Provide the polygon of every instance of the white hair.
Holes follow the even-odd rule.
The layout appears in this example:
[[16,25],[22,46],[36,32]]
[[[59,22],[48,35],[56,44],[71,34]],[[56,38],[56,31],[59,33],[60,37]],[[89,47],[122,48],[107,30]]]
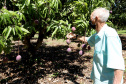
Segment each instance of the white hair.
[[110,14],[109,15],[109,10],[108,10],[105,8],[97,8],[95,9],[94,10],[92,16],[93,19],[95,19],[96,15],[98,17],[101,22],[106,22],[107,21]]

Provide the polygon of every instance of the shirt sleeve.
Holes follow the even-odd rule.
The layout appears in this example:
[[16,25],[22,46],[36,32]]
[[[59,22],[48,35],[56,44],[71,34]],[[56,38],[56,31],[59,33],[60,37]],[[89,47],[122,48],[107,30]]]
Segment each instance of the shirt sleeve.
[[116,69],[125,70],[125,66],[124,61],[122,54],[122,45],[120,40],[119,37],[109,36],[111,37],[107,37],[107,67],[109,68]]
[[91,35],[93,36],[87,37],[87,41],[90,46],[93,47],[94,47],[95,43],[95,36],[96,34]]

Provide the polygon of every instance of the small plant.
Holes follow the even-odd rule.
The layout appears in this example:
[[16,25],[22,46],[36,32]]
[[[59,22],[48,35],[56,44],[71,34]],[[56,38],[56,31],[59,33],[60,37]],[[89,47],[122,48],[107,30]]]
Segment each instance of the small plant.
[[53,77],[57,77],[59,74],[57,71],[55,74],[54,72],[51,76]]

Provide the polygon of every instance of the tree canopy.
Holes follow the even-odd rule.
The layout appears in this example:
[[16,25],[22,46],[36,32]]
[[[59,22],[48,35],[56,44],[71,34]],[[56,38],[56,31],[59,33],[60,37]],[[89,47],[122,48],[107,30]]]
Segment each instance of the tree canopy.
[[[53,38],[63,38],[65,39],[66,34],[72,31],[71,27],[76,27],[76,33],[81,35],[85,35],[87,36],[91,35],[95,32],[93,29],[89,28],[89,25],[90,15],[93,10],[94,9],[98,7],[104,7],[108,9],[108,10],[112,10],[112,14],[110,18],[107,23],[110,25],[112,25],[111,20],[113,19],[114,21],[118,17],[121,24],[125,24],[123,23],[126,19],[122,19],[126,14],[121,11],[122,10],[126,11],[125,7],[125,3],[123,3],[123,0],[122,1],[118,0],[114,1],[115,0],[1,0],[0,5],[0,52],[0,54],[3,50],[6,54],[10,52],[11,50],[12,41],[15,40],[22,40],[22,41],[25,45],[27,47],[28,51],[34,54],[33,52],[34,52],[41,46],[43,39],[51,36]],[[37,32],[38,34],[37,42],[34,44],[33,45],[30,41],[34,36]],[[117,16],[121,13],[121,15]],[[116,3],[121,2],[118,4]],[[116,23],[116,21],[113,22]],[[120,8],[117,7],[119,6]],[[121,7],[120,5],[121,3]]]

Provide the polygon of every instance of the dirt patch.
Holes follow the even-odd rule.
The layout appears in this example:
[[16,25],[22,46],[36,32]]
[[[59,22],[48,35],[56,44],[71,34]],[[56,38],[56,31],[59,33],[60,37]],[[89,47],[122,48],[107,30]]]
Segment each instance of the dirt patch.
[[[15,60],[18,53],[18,47],[16,43],[15,47],[14,45],[11,54],[6,55],[7,56],[9,60],[7,64],[3,64],[2,62],[2,58],[5,56],[3,53],[0,57],[0,67],[1,65],[0,73],[0,77],[1,83],[22,84],[64,84],[92,84],[92,80],[90,78],[91,71],[92,67],[93,55],[93,49],[92,47],[91,51],[85,51],[85,54],[81,56],[78,53],[78,52],[80,48],[77,47],[78,42],[73,42],[68,46],[71,47],[72,48],[72,52],[70,53],[67,52],[68,45],[66,43],[64,40],[53,40],[49,38],[50,39],[45,39],[42,46],[39,48],[36,54],[35,59],[30,59],[29,56],[30,55],[26,50],[21,42],[20,43],[19,50],[20,48],[20,55],[22,56],[22,60],[19,62],[18,62]],[[126,38],[122,37],[121,37],[123,45],[123,56],[126,61],[126,48],[125,46]],[[126,72],[125,70],[124,77],[124,83],[126,83]],[[17,43],[19,42],[14,42]]]

